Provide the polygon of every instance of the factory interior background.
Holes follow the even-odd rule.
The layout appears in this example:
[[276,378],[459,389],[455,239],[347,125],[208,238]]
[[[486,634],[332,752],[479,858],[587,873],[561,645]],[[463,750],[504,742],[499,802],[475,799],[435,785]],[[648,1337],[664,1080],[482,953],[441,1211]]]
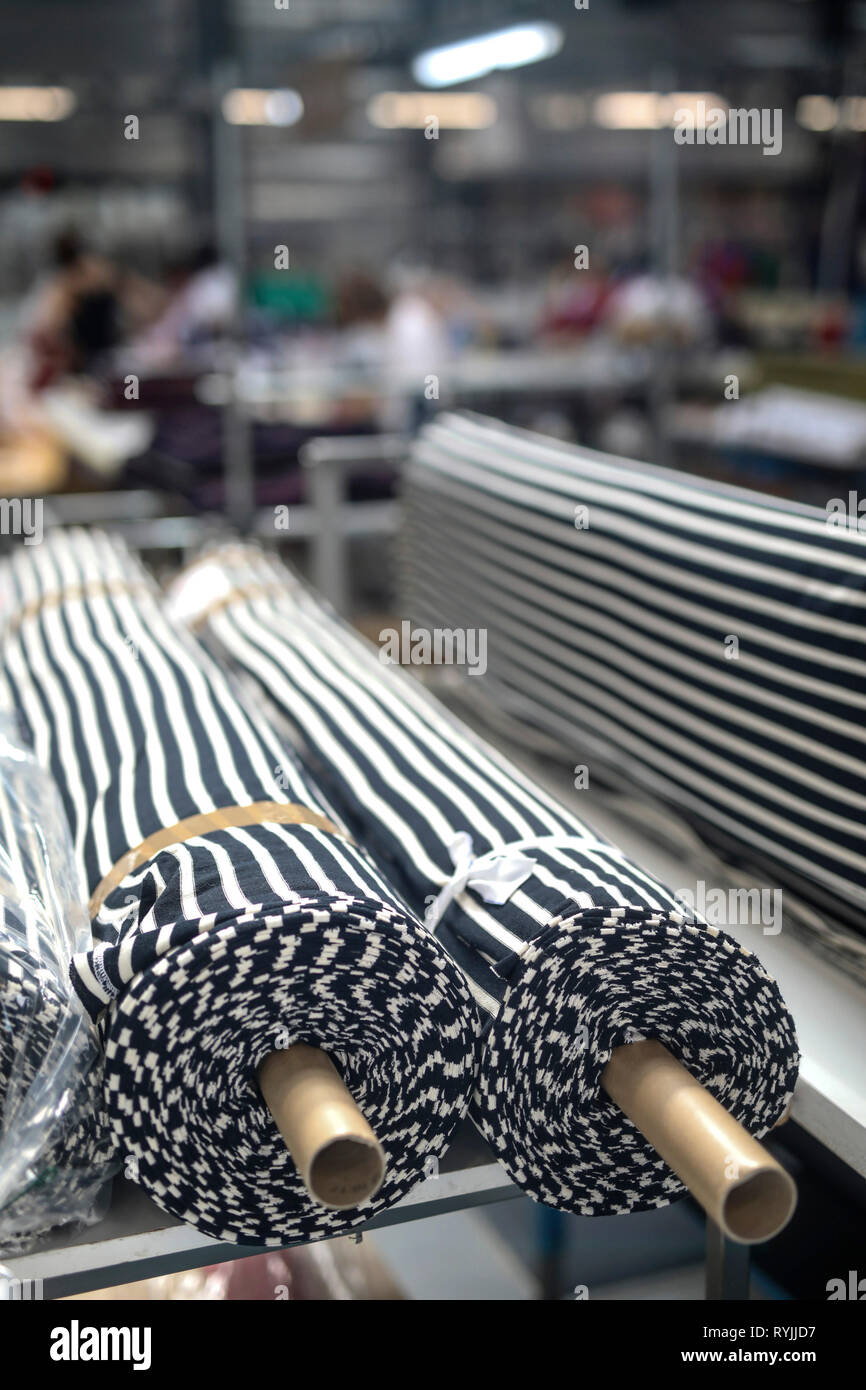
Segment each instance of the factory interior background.
[[[593,767],[578,732],[529,719],[485,685],[482,652],[471,675],[399,649],[413,638],[401,575],[415,540],[433,565],[436,503],[405,494],[400,479],[419,437],[456,411],[535,433],[555,449],[581,448],[825,512],[829,525],[866,530],[866,76],[866,5],[857,0],[729,0],[712,6],[666,0],[183,0],[0,0],[0,485],[4,555],[66,526],[102,526],[125,540],[166,583],[204,546],[244,532],[284,559],[375,645],[391,635],[401,662],[544,785],[676,890],[713,871],[683,873],[684,843],[628,808],[630,790]],[[251,1257],[119,1270],[105,1288],[71,1280],[60,1292],[81,1299],[691,1300],[706,1296],[707,1220],[694,1198],[629,1216],[577,1216],[492,1188],[486,1197],[460,1193],[436,1213],[339,1239]],[[754,1246],[741,1285],[754,1301],[821,1300],[864,1265],[866,1151],[862,1068],[863,986],[830,952],[764,922],[743,935],[779,976],[805,1044],[838,1030],[822,1066],[839,1069],[820,1104],[842,1113],[836,1090],[855,1096],[840,1139],[796,1112],[766,1142],[799,1186],[797,1215],[777,1238]],[[120,1174],[123,1217],[145,1229],[150,1208]],[[590,762],[592,783],[584,798],[578,769]]]

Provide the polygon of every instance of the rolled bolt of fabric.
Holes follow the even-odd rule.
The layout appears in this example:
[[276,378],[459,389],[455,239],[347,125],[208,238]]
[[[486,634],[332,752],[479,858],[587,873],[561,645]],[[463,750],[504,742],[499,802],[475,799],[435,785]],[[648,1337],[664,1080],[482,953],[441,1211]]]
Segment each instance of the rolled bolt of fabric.
[[866,746],[863,618],[866,605],[866,528],[852,524],[838,497],[826,509],[570,445],[476,415],[443,413],[423,431],[404,479],[400,606],[423,629],[485,628],[488,658],[483,676],[463,683],[484,709],[499,709],[544,738],[579,740],[582,756],[622,786],[669,805],[726,861],[749,874],[748,882],[780,885],[786,922],[850,973],[866,980]]
[[754,955],[721,932],[685,915],[672,894],[445,711],[415,680],[391,668],[279,563],[254,549],[233,548],[206,554],[180,577],[170,596],[170,610],[199,630],[214,652],[257,685],[274,721],[290,726],[342,817],[464,971],[485,1024],[485,1043],[471,1113],[512,1178],[536,1200],[586,1215],[624,1213],[662,1206],[684,1194],[685,1185],[603,1089],[602,1078],[615,1049],[644,1040],[657,1040],[752,1136],[763,1136],[783,1114],[791,1099],[799,1060],[794,1025],[776,986]]
[[[462,974],[338,823],[336,815],[294,756],[247,716],[225,678],[196,643],[165,620],[143,569],[122,545],[101,533],[70,531],[15,556],[0,569],[0,596],[13,620],[3,650],[5,678],[38,753],[61,787],[93,913],[93,948],[75,955],[71,969],[77,991],[105,1037],[105,1095],[113,1138],[126,1175],[141,1183],[162,1207],[217,1239],[274,1245],[350,1230],[408,1193],[445,1151],[451,1132],[467,1108],[475,1067],[476,1017]],[[260,1090],[259,1069],[275,1051],[293,1056],[296,1045],[323,1053],[337,1073],[330,1085],[374,1133],[387,1171],[374,1196],[328,1208],[310,1194]]]

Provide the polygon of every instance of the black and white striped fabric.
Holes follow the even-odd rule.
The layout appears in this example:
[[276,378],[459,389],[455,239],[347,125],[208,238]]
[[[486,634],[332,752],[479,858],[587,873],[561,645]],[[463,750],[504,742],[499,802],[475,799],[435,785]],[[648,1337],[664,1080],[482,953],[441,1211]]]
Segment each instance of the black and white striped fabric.
[[55,787],[21,742],[14,720],[0,711],[0,1252],[17,1254],[54,1226],[91,1219],[111,1170],[111,1148],[102,1099],[102,1057],[97,1038],[68,982],[69,955],[88,927],[68,836]]
[[513,1179],[537,1200],[586,1215],[630,1212],[664,1205],[685,1191],[671,1171],[600,1089],[601,1074],[615,1045],[642,1037],[660,1038],[754,1134],[763,1134],[782,1114],[792,1094],[798,1060],[793,1024],[776,987],[755,958],[719,931],[685,919],[670,893],[562,807],[448,714],[412,678],[392,669],[281,566],[253,550],[234,546],[205,556],[176,582],[171,601],[174,613],[198,624],[214,651],[258,683],[269,708],[292,727],[344,818],[465,972],[485,1023],[485,1043],[472,1114]]
[[492,702],[557,737],[578,762],[587,762],[674,805],[728,862],[751,868],[784,891],[787,904],[853,965],[866,969],[863,922],[866,905],[866,673],[866,533],[832,525],[814,508],[565,445],[479,417],[445,414],[423,432],[405,478],[404,609],[420,627],[483,627],[487,634],[487,673],[466,683]]
[[[475,1013],[460,972],[351,841],[313,824],[267,824],[217,830],[165,847],[130,872],[108,894],[93,923],[94,949],[74,959],[72,977],[91,1014],[102,1019],[106,1042],[106,1096],[112,1133],[126,1169],[164,1208],[218,1239],[278,1245],[349,1229],[399,1199],[430,1171],[467,1107],[475,1066]],[[6,677],[41,758],[63,791],[79,860],[91,893],[117,861],[153,834],[198,813],[262,802],[294,803],[327,816],[330,810],[295,758],[246,715],[224,678],[195,643],[167,623],[138,561],[104,534],[58,533],[42,546],[15,554],[0,578],[8,626],[4,651]],[[328,1051],[385,1150],[388,1174],[376,1197],[349,1211],[326,1211],[310,1200],[255,1083],[256,1067],[269,1052],[299,1041]]]

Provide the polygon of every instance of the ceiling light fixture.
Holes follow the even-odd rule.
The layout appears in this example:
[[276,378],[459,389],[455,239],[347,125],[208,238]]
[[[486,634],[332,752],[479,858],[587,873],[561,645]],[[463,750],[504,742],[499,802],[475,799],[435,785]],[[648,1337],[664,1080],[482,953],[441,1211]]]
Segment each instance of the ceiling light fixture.
[[268,90],[236,88],[226,93],[222,102],[222,108],[225,119],[233,125],[290,127],[300,121],[304,113],[304,104],[300,93],[291,89]]
[[532,22],[513,26],[424,51],[413,61],[412,70],[416,80],[429,87],[443,87],[478,78],[500,69],[511,69],[541,61],[556,54],[562,47],[564,33],[558,25],[546,22]]
[[841,123],[845,128],[855,131],[866,131],[866,97],[847,97],[842,101],[841,118]]
[[796,120],[803,128],[818,132],[833,130],[839,121],[839,108],[836,100],[824,95],[809,95],[799,98],[796,108]]
[[594,102],[593,111],[594,120],[598,125],[610,129],[632,130],[661,128],[667,122],[662,111],[660,94],[653,92],[609,92],[598,97]]
[[599,96],[594,103],[593,114],[595,122],[603,128],[625,130],[662,129],[676,124],[678,112],[687,111],[692,115],[696,129],[704,126],[710,113],[722,109],[727,111],[727,106],[721,97],[714,93],[684,92],[664,94],[656,92],[608,92]]
[[2,86],[0,90],[0,121],[43,122],[54,122],[63,120],[71,115],[76,105],[75,95],[70,89],[61,87],[28,87]]
[[433,94],[428,91],[413,92],[384,92],[373,97],[367,105],[367,117],[374,126],[384,129],[424,129],[434,120],[441,129],[482,129],[494,125],[498,114],[496,102],[485,94],[470,92]]

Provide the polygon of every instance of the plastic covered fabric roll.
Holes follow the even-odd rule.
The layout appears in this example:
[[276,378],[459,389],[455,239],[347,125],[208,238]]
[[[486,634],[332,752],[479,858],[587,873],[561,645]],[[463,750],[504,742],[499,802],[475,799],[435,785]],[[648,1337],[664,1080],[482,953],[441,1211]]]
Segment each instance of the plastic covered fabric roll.
[[464,971],[485,1022],[485,1044],[471,1113],[513,1179],[537,1200],[585,1215],[624,1213],[663,1205],[685,1193],[673,1172],[599,1086],[613,1048],[643,1038],[657,1038],[756,1137],[776,1124],[791,1100],[799,1060],[794,1025],[776,986],[754,955],[717,929],[685,914],[671,894],[446,712],[415,680],[389,666],[283,567],[249,546],[217,548],[178,577],[169,602],[175,615],[193,624],[217,655],[256,682],[274,720],[290,726],[343,817]]
[[[398,1200],[430,1171],[468,1105],[475,1064],[476,1018],[463,976],[351,839],[295,757],[249,719],[222,674],[191,639],[165,621],[143,569],[123,547],[100,533],[56,534],[38,550],[16,554],[0,578],[8,612],[4,673],[39,754],[61,787],[91,899],[93,945],[73,958],[72,979],[89,1013],[101,1022],[106,1044],[105,1093],[114,1145],[125,1169],[165,1209],[218,1239],[276,1245],[346,1231]],[[268,1054],[300,1042],[326,1050],[384,1150],[388,1173],[374,1198],[347,1209],[330,1210],[311,1199],[256,1084],[257,1067]]]
[[71,987],[68,974],[69,956],[89,942],[89,925],[59,797],[46,771],[39,767],[21,739],[16,720],[7,712],[0,713],[0,1250],[8,1254],[28,1248],[55,1225],[92,1221],[101,1211],[102,1193],[113,1169],[102,1092],[102,1055],[97,1034]]

